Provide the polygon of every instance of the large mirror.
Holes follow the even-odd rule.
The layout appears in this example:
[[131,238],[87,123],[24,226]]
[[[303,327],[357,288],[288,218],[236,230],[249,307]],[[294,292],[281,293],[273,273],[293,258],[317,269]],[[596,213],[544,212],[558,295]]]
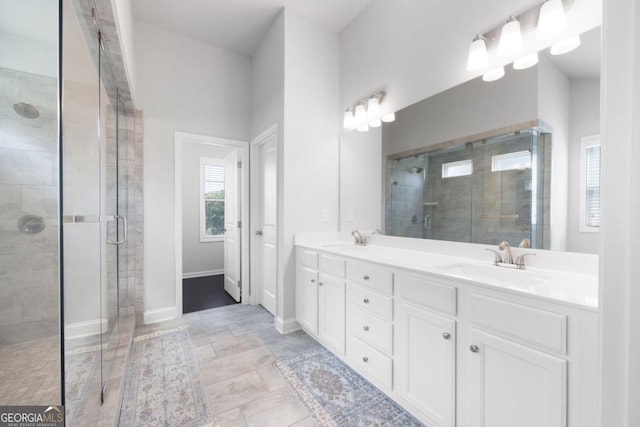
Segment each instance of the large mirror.
[[[513,246],[530,244],[534,248],[576,252],[596,253],[598,244],[599,196],[599,177],[600,87],[600,27],[582,33],[580,47],[564,55],[552,56],[546,51],[540,53],[540,62],[534,67],[517,72],[507,65],[505,77],[495,82],[485,82],[478,78],[442,92],[396,112],[396,122],[383,124],[381,135],[380,185],[369,183],[373,195],[381,189],[379,221],[386,235],[493,244],[505,239]],[[345,166],[360,140],[369,145],[375,138],[353,132],[343,136],[341,146],[341,223],[345,230],[355,223],[348,195],[353,181],[360,179]],[[501,168],[494,163],[502,162],[511,166]],[[446,177],[445,168],[453,174]]]

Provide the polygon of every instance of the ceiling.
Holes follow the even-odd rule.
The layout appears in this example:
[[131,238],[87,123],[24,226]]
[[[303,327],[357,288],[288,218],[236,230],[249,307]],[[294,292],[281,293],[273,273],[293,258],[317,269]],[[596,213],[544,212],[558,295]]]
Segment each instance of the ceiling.
[[295,13],[332,30],[339,32],[365,8],[373,0],[132,0],[134,18],[189,37],[209,43],[249,56],[253,54],[268,32],[283,6]]
[[58,36],[58,2],[49,0],[2,0],[0,3],[0,30],[5,32],[30,38],[49,43],[56,43]]

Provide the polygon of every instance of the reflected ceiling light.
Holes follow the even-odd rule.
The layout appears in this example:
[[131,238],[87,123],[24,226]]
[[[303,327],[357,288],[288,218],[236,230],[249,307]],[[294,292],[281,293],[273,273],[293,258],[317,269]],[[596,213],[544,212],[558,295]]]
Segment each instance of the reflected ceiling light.
[[561,34],[567,27],[567,23],[563,3],[562,5],[562,0],[550,0],[541,5],[536,33],[537,39],[545,41],[550,40]]
[[526,55],[517,59],[513,62],[513,68],[517,70],[522,70],[533,66],[538,63],[538,56],[537,51],[528,55]]
[[383,115],[381,119],[383,123],[384,122],[387,123],[395,121],[395,112],[393,112]]
[[504,76],[505,74],[504,67],[500,66],[500,67],[494,69],[484,74],[482,78],[484,82],[490,82],[498,80]]
[[344,129],[351,130],[355,129],[355,121],[353,113],[351,109],[352,108],[350,108],[345,111],[344,115],[343,124]]
[[395,120],[395,113],[390,113],[383,116],[380,105],[386,97],[385,91],[377,91],[368,97],[359,101],[356,105],[350,107],[345,111],[343,121],[343,126],[345,130],[351,130],[356,129],[361,132],[366,132],[371,127],[380,127],[383,122],[389,122]]
[[498,55],[503,57],[517,54],[522,48],[522,36],[519,22],[515,17],[511,16],[507,22],[502,28],[498,48]]
[[485,38],[480,35],[476,35],[471,44],[469,48],[467,67],[467,71],[476,71],[480,70],[484,68],[488,65],[488,55]]
[[576,35],[569,38],[554,44],[551,46],[550,53],[553,55],[561,55],[569,52],[577,48],[581,43],[579,35]]

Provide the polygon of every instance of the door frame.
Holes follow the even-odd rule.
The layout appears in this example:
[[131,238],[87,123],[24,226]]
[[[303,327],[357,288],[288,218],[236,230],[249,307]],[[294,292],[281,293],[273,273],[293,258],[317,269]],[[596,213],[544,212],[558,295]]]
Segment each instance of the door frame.
[[250,246],[249,233],[242,230],[250,230],[249,225],[250,200],[249,191],[249,172],[250,168],[249,159],[249,142],[222,138],[211,136],[175,131],[174,136],[174,214],[175,258],[174,262],[175,268],[175,291],[176,317],[180,318],[183,314],[183,294],[182,283],[183,279],[182,264],[182,153],[183,143],[197,143],[207,145],[230,147],[237,149],[242,166],[240,170],[241,183],[239,188],[241,192],[240,206],[241,212],[240,216],[242,224],[240,241],[242,246],[241,253],[241,289],[242,293],[241,304],[252,304],[252,296],[250,290]]
[[[280,147],[278,141],[278,125],[275,123],[250,141],[250,155],[252,160],[251,175],[251,186],[254,190],[250,195],[250,204],[256,209],[251,209],[250,216],[251,221],[249,230],[251,243],[251,277],[255,278],[259,278],[259,264],[258,266],[260,240],[256,233],[260,219],[260,192],[255,189],[260,188],[259,166],[259,152],[260,146],[272,139],[276,139],[277,179],[277,195],[278,201],[276,205],[276,307],[274,315],[274,323],[277,324],[278,314],[280,313],[279,302],[279,297],[280,267],[281,233],[280,202],[281,198],[280,167]],[[252,304],[259,304],[262,290],[262,281],[256,280],[257,285],[251,295]]]

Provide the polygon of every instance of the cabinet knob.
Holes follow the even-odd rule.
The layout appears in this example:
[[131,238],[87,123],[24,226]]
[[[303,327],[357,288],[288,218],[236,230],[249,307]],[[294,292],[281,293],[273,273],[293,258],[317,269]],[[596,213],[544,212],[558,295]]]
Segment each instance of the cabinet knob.
[[367,358],[366,356],[361,359],[366,363],[368,363],[368,359],[369,361],[368,356]]
[[451,336],[450,333],[446,332],[445,331],[442,335],[442,337],[446,340],[450,339]]
[[317,281],[315,279],[311,279],[311,283],[315,283]]
[[369,326],[365,325],[363,328],[364,331],[369,331]]
[[366,275],[363,276],[364,280],[369,280],[370,279],[369,275],[364,274]]
[[474,353],[477,353],[479,350],[478,346],[474,345],[471,345],[470,347],[470,351]]
[[321,282],[318,283],[319,286],[323,286],[323,283]]
[[369,300],[368,298],[364,298],[363,301],[365,304],[369,304]]

